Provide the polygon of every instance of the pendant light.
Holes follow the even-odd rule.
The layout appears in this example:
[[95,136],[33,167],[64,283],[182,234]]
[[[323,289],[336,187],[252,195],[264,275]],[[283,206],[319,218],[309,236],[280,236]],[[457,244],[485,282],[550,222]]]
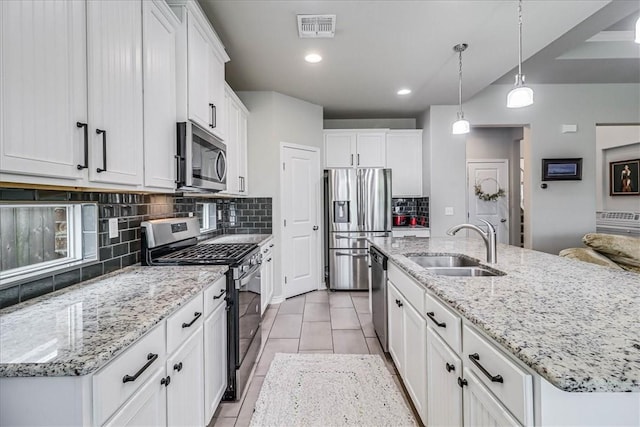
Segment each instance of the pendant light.
[[528,106],[533,104],[533,90],[525,85],[525,77],[522,73],[522,0],[518,0],[518,25],[519,29],[518,42],[518,73],[515,77],[515,87],[507,94],[507,108],[519,108]]
[[468,121],[464,119],[464,114],[462,110],[462,52],[467,49],[468,45],[464,43],[453,46],[453,50],[458,53],[459,57],[459,111],[457,114],[457,121],[453,123],[452,128],[452,134],[465,134],[469,133],[470,129],[470,125]]

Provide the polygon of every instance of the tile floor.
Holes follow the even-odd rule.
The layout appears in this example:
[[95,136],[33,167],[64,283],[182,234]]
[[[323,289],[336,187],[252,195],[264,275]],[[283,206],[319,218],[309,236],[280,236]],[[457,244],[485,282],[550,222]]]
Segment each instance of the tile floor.
[[[317,291],[289,299],[278,305],[271,305],[264,314],[262,328],[263,350],[250,383],[243,399],[236,402],[222,402],[209,426],[222,427],[234,426],[239,427],[248,426],[265,376],[275,353],[352,353],[379,354],[385,359],[387,366],[395,381],[400,385],[400,381],[392,361],[384,355],[374,331],[366,292],[345,292]],[[400,386],[405,398],[408,402],[405,390]]]

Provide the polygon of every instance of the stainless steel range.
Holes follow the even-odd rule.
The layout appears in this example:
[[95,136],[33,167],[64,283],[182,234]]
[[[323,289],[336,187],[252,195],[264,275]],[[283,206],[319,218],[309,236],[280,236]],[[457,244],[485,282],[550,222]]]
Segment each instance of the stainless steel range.
[[145,221],[141,224],[142,240],[141,256],[143,265],[155,266],[178,265],[229,265],[226,292],[228,334],[227,339],[228,383],[222,400],[236,400],[241,396],[261,346],[260,281],[259,271],[261,260],[257,244],[225,244],[206,241],[199,242],[200,235],[198,218],[173,218],[169,219]]

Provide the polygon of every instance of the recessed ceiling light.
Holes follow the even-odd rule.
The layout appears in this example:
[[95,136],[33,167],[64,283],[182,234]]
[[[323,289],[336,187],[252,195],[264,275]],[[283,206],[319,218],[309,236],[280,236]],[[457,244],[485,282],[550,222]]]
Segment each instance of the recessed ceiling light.
[[318,54],[313,53],[305,56],[305,61],[309,62],[310,63],[317,63],[321,61],[322,61],[322,57]]
[[397,91],[397,94],[400,95],[407,95],[411,93],[412,91],[409,89],[404,88]]

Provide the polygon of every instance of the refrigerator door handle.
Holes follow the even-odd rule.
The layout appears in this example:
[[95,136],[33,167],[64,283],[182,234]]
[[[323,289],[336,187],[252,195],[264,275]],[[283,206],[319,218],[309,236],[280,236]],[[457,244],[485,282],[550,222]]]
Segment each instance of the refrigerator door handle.
[[363,207],[364,203],[364,194],[363,196],[364,191],[362,179],[362,170],[356,170],[356,178],[357,200],[357,226],[364,226],[364,215],[365,215]]
[[337,256],[347,256],[356,258],[367,257],[370,255],[368,254],[357,254],[341,252],[335,252],[334,254]]
[[337,239],[355,240],[359,240],[359,241],[368,239],[366,238],[368,237],[353,237],[337,235],[334,237]]

